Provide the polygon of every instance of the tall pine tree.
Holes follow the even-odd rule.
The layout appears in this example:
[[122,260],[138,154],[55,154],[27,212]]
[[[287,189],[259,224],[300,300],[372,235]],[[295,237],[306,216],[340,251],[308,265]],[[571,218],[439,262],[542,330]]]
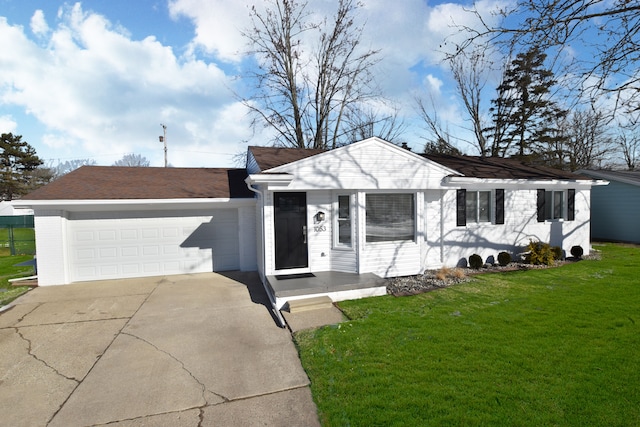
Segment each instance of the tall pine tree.
[[37,169],[43,162],[36,154],[35,149],[25,141],[22,141],[22,136],[9,133],[4,133],[0,135],[0,200],[11,200],[17,196],[22,195],[49,181],[52,176],[44,177]]
[[492,111],[493,126],[488,129],[488,136],[492,141],[493,150],[491,154],[504,157],[511,156],[530,159],[544,157],[546,149],[558,135],[554,130],[554,126],[560,118],[566,116],[567,112],[559,107],[551,98],[551,89],[556,82],[552,71],[544,67],[546,56],[537,46],[524,53],[519,53],[513,61],[506,67],[501,84],[497,87],[498,95],[496,99],[492,100]]

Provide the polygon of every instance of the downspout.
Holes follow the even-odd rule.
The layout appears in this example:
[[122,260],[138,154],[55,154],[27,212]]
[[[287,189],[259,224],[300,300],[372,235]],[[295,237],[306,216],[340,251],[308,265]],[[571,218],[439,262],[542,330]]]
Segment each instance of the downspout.
[[271,309],[273,314],[278,322],[281,328],[286,328],[286,322],[280,311],[277,309],[276,304],[272,297],[271,293],[269,291],[266,283],[267,279],[266,274],[266,247],[264,247],[265,239],[265,230],[264,205],[265,201],[263,192],[259,190],[252,187],[251,183],[247,179],[246,183],[249,190],[257,194],[259,198],[263,203],[263,207],[262,212],[260,216],[261,222],[262,239],[261,240],[263,245],[262,252],[262,263],[263,270],[264,280],[261,280],[264,289],[272,305]]

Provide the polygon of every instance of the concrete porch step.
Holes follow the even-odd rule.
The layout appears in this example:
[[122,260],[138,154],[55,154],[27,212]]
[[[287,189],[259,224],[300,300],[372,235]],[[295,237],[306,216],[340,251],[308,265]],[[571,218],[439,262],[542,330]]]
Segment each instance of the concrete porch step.
[[305,299],[290,300],[288,301],[289,309],[289,313],[295,313],[317,309],[332,308],[333,304],[332,300],[327,296],[318,296],[320,297],[304,298]]

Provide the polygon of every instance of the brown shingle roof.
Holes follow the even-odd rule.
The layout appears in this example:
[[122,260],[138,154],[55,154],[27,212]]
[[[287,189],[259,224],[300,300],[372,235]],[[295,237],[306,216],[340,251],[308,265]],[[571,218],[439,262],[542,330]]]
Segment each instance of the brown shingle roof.
[[560,179],[569,180],[590,180],[590,178],[570,172],[543,166],[532,165],[528,165],[518,160],[494,157],[461,156],[443,155],[423,155],[423,156],[444,166],[457,171],[466,177],[490,179],[523,179],[546,180]]
[[261,171],[264,171],[318,154],[325,152],[327,150],[317,149],[285,148],[275,147],[270,147],[250,146],[249,149],[252,153]]
[[[434,155],[424,155],[422,156],[456,171],[467,177],[490,179],[525,179],[548,180],[556,179],[583,180],[589,180],[590,178],[566,171],[542,166],[528,165],[518,160],[492,157]],[[264,171],[327,151],[318,149],[281,148],[252,146],[248,147],[261,170]]]
[[84,166],[24,196],[22,200],[102,200],[125,199],[166,199],[189,198],[253,198],[254,194],[248,189],[244,181],[247,176],[246,169],[184,168],[133,167],[100,166]]

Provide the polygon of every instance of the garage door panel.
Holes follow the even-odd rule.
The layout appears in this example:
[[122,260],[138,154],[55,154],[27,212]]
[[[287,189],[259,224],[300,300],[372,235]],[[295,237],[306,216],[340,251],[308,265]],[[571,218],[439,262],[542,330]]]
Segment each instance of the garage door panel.
[[120,231],[120,238],[123,240],[137,240],[138,238],[138,230],[132,229],[126,229]]
[[93,219],[86,215],[81,219],[73,219],[69,221],[69,252],[72,281],[81,281],[168,274],[175,274],[239,269],[238,219],[237,210],[227,209],[213,212],[211,216],[175,217],[107,218]]
[[137,257],[139,254],[139,248],[136,246],[126,246],[121,248],[121,253],[123,257]]
[[123,264],[122,267],[122,272],[126,275],[131,276],[135,276],[139,274],[141,270],[139,264]]

